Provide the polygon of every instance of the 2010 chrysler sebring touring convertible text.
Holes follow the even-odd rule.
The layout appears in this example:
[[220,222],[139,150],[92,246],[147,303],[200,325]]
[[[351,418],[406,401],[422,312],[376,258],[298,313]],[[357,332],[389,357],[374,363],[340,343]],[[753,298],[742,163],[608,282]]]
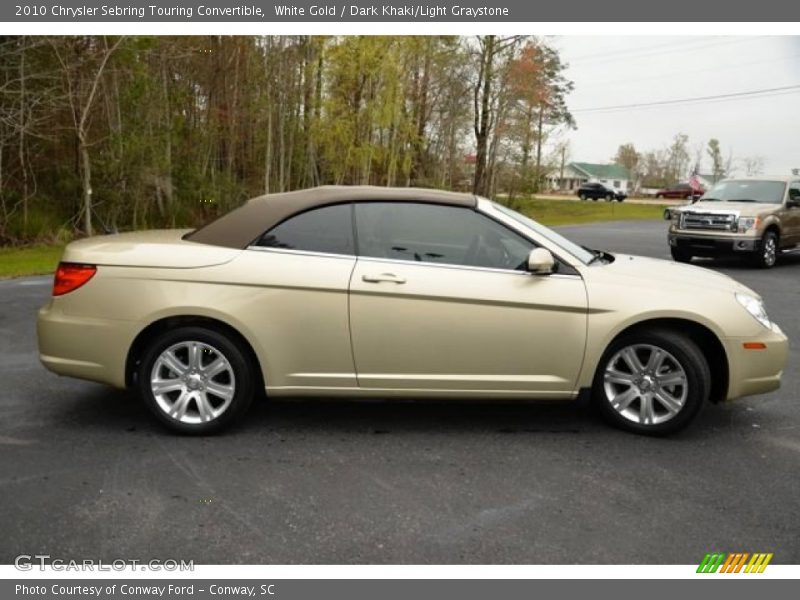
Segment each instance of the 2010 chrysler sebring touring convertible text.
[[259,388],[271,397],[324,396],[395,398],[575,399],[587,392],[611,423],[639,433],[663,434],[685,426],[707,400],[718,402],[777,389],[787,357],[788,341],[777,325],[769,320],[758,294],[722,274],[689,265],[585,249],[518,213],[483,198],[430,190],[359,187],[325,187],[256,198],[199,230],[139,232],[89,238],[68,245],[55,277],[53,297],[39,313],[38,330],[41,361],[53,372],[119,386],[135,386],[150,409],[165,424],[181,432],[209,433],[242,416]]

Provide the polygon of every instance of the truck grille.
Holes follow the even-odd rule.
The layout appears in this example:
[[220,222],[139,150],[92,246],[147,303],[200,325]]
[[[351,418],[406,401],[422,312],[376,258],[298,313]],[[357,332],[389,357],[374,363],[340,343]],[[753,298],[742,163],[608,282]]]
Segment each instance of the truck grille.
[[736,223],[736,216],[731,214],[707,213],[685,212],[682,217],[682,229],[694,229],[717,230],[729,231],[734,230]]

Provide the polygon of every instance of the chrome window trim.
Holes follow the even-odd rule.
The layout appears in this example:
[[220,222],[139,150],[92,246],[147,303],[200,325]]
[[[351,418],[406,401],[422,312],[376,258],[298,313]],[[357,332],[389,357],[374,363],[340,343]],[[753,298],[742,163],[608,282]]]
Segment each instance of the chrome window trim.
[[[412,261],[399,259],[327,253],[250,245],[245,249],[262,252],[328,258],[344,258],[367,262],[398,264],[410,266],[423,266],[475,271],[528,276],[534,276],[531,272],[509,269],[500,269],[485,267],[477,267],[447,263],[438,263],[423,261]],[[552,273],[541,277],[550,277],[576,279],[582,279],[580,275]]]
[[[410,266],[421,266],[463,270],[527,276],[538,276],[530,272],[511,269],[502,269],[486,267],[481,267],[448,263],[438,263],[423,261],[412,261],[401,259],[383,258],[379,257],[359,256],[358,261],[395,264],[400,264]],[[540,277],[552,277],[576,279],[582,279],[579,275],[575,275],[553,273],[549,275],[540,275]]]
[[346,258],[354,260],[358,258],[355,254],[348,254],[328,253],[305,250],[301,250],[255,245],[250,245],[245,248],[245,250],[254,250],[256,251],[280,254],[301,255],[328,258]]

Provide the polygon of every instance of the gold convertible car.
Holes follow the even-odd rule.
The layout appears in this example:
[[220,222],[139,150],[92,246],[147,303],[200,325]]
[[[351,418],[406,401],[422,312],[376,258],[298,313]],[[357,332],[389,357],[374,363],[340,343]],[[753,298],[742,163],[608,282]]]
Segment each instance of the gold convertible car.
[[715,271],[670,262],[585,249],[517,212],[478,196],[429,190],[368,187],[325,187],[256,198],[200,229],[138,232],[88,238],[68,245],[55,277],[53,297],[38,315],[40,360],[55,373],[136,389],[159,421],[184,433],[211,433],[241,417],[261,389],[269,397],[420,398],[568,401],[587,396],[611,423],[637,433],[664,434],[684,427],[707,401],[719,402],[778,389],[788,350],[787,338],[768,317],[757,293]]

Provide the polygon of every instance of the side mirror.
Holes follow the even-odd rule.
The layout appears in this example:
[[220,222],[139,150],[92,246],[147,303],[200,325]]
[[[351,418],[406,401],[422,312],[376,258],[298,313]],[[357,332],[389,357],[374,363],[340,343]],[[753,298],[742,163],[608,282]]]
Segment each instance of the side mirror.
[[795,208],[800,207],[800,198],[793,198],[795,199],[791,199],[787,200],[786,204],[787,208]]
[[527,264],[528,271],[537,275],[547,275],[552,274],[555,264],[555,260],[551,252],[544,248],[535,248],[529,253]]

